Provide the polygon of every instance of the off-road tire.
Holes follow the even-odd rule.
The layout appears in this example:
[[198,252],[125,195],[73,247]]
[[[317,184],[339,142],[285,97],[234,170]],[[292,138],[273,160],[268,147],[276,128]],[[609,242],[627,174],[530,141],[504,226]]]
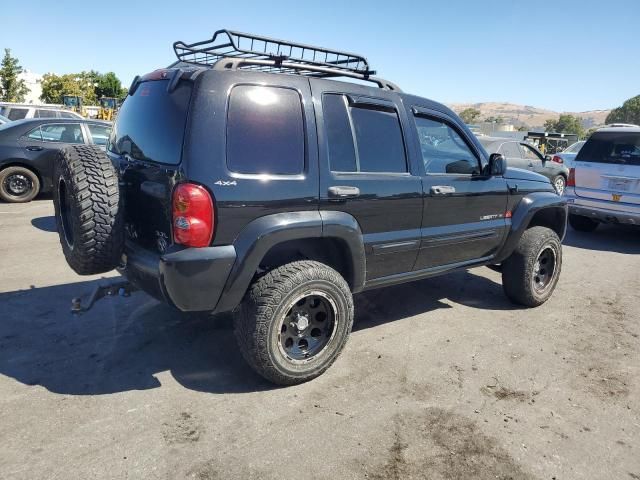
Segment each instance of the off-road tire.
[[[554,231],[548,228],[540,226],[536,226],[525,230],[514,252],[502,264],[502,279],[503,289],[508,298],[515,303],[529,307],[539,306],[550,298],[557,284],[562,266],[562,251],[560,239]],[[545,288],[541,290],[534,288],[536,273],[535,269],[539,256],[549,247],[555,255],[555,261],[553,274]]]
[[110,160],[99,147],[87,145],[77,145],[64,148],[57,156],[54,171],[54,182],[53,195],[56,223],[61,245],[67,262],[75,272],[81,275],[90,275],[110,271],[119,264],[124,244],[124,226],[117,172]]
[[[19,166],[9,166],[0,171],[0,199],[6,202],[13,203],[24,203],[29,202],[35,198],[40,191],[41,184],[37,175],[31,170],[27,168]],[[8,180],[15,175],[24,176],[30,184],[30,188],[24,194],[18,195],[14,194],[7,185]]]
[[599,226],[599,222],[597,221],[581,215],[569,214],[568,222],[574,230],[582,232],[592,232]]
[[[234,333],[242,355],[251,367],[259,374],[271,382],[282,385],[290,385],[302,383],[319,376],[331,366],[343,349],[352,328],[354,311],[352,295],[348,285],[340,274],[326,265],[315,261],[296,261],[277,268],[258,278],[251,286],[234,318]],[[291,300],[309,290],[320,291],[332,298],[336,305],[337,320],[333,337],[322,351],[305,364],[295,364],[285,356],[279,347],[280,321]]]

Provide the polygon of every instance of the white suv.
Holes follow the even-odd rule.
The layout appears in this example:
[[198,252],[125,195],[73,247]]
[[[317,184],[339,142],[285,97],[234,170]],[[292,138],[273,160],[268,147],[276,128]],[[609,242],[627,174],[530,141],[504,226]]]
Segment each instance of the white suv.
[[569,223],[575,229],[581,231],[593,231],[601,222],[640,225],[640,127],[635,125],[610,125],[599,129],[591,135],[576,157],[574,165],[571,169],[565,192],[569,206]]

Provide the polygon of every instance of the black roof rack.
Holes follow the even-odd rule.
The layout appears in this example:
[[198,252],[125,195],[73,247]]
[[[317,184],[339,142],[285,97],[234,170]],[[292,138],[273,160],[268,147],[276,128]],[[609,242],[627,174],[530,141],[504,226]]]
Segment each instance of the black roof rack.
[[215,32],[212,38],[208,40],[187,44],[179,40],[173,44],[174,51],[179,62],[222,70],[242,68],[272,73],[287,73],[321,77],[349,77],[376,83],[381,88],[400,91],[398,87],[391,82],[375,77],[375,71],[371,70],[366,58],[360,55],[261,36],[223,29]]

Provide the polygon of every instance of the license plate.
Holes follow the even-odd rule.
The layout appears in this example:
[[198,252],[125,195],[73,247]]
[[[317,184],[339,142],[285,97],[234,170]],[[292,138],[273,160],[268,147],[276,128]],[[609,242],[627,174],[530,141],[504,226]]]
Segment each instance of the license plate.
[[632,183],[631,181],[618,179],[610,179],[608,183],[608,189],[610,190],[626,192],[630,190]]

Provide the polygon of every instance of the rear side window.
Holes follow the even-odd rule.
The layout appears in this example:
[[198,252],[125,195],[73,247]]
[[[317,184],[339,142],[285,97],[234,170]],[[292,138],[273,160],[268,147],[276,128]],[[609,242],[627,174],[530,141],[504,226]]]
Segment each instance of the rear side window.
[[596,132],[589,138],[576,157],[576,162],[590,162],[620,164],[640,165],[640,132]]
[[356,172],[407,173],[407,165],[403,139],[398,115],[395,110],[371,106],[349,105],[345,95],[327,94],[323,96],[324,125],[327,137],[329,160],[331,170],[337,172]]
[[234,172],[248,174],[296,175],[303,172],[305,155],[304,128],[303,112],[300,95],[294,90],[276,87],[250,86],[244,85],[235,87],[230,94],[227,122],[227,167]]
[[38,118],[56,118],[56,113],[54,110],[46,109],[37,109],[35,112],[35,117]]
[[27,116],[28,109],[24,108],[11,108],[7,116],[10,120],[18,120],[23,119]]
[[128,155],[135,159],[174,165],[180,163],[189,102],[191,91],[191,87],[188,82],[183,82],[171,93],[167,93],[168,80],[143,81],[136,89],[133,96],[128,96],[124,102],[119,112],[109,141],[108,148],[111,152],[121,155]]

